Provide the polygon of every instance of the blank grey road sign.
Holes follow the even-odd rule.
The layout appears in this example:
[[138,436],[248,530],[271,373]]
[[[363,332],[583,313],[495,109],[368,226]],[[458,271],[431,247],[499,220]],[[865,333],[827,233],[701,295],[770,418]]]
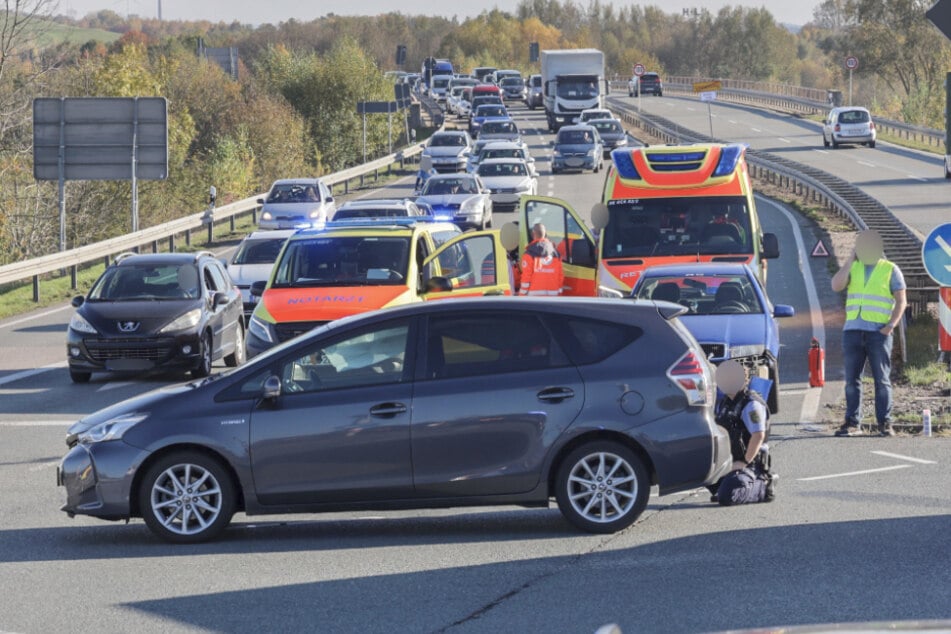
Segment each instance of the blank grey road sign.
[[133,180],[132,165],[136,166],[135,175],[136,179],[161,180],[168,177],[167,101],[162,97],[143,97],[139,98],[37,98],[33,104],[34,177],[38,180],[59,180],[61,157],[64,180]]
[[233,79],[238,80],[238,51],[237,47],[216,48],[201,47],[201,52],[207,60],[216,64]]
[[951,39],[951,0],[939,0],[925,14],[926,18],[934,24],[947,38]]
[[393,101],[365,102],[357,102],[357,110],[358,114],[380,114],[398,112],[398,107],[397,102]]

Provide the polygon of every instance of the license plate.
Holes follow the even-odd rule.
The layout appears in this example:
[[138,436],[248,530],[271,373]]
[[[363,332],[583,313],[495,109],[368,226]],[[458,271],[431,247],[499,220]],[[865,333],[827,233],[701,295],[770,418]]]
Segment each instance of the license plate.
[[117,359],[107,362],[106,367],[107,371],[140,371],[149,370],[154,367],[154,363],[151,361],[143,359]]
[[579,167],[583,165],[585,160],[581,159],[567,159],[565,163],[569,166],[575,167]]

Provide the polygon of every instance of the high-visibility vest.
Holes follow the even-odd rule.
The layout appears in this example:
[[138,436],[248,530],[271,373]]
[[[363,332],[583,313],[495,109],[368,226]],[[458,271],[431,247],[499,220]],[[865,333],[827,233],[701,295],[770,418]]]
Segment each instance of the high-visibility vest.
[[850,280],[847,291],[846,317],[849,321],[861,318],[867,321],[878,324],[885,324],[890,320],[895,303],[890,286],[895,264],[881,258],[876,264],[867,282],[865,278],[865,265],[858,261],[854,262],[850,270]]

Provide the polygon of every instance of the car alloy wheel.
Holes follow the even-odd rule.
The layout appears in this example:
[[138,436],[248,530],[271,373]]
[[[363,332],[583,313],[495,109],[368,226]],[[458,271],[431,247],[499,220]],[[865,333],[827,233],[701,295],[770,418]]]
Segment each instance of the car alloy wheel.
[[206,333],[202,335],[200,345],[200,358],[197,367],[192,370],[192,375],[197,378],[201,378],[209,376],[212,370],[213,360],[213,345],[210,333]]
[[161,538],[171,542],[192,543],[207,540],[221,532],[230,521],[234,511],[236,494],[230,476],[218,461],[200,452],[182,452],[168,455],[154,464],[142,480],[139,493],[141,515],[150,529]]
[[237,367],[244,364],[246,360],[246,346],[244,329],[240,322],[236,325],[235,340],[235,349],[233,353],[225,358],[225,362],[228,367]]
[[619,443],[608,441],[600,441],[583,445],[569,454],[562,463],[558,473],[556,496],[560,510],[567,519],[582,530],[597,533],[612,533],[631,525],[642,513],[648,501],[650,482],[647,471],[639,457],[627,447]]

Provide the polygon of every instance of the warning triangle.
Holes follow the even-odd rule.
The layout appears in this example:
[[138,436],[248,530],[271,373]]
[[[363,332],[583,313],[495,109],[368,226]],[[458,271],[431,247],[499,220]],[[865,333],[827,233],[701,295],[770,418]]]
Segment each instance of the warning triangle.
[[814,248],[811,253],[812,257],[827,257],[830,255],[824,244],[822,240],[820,239]]

